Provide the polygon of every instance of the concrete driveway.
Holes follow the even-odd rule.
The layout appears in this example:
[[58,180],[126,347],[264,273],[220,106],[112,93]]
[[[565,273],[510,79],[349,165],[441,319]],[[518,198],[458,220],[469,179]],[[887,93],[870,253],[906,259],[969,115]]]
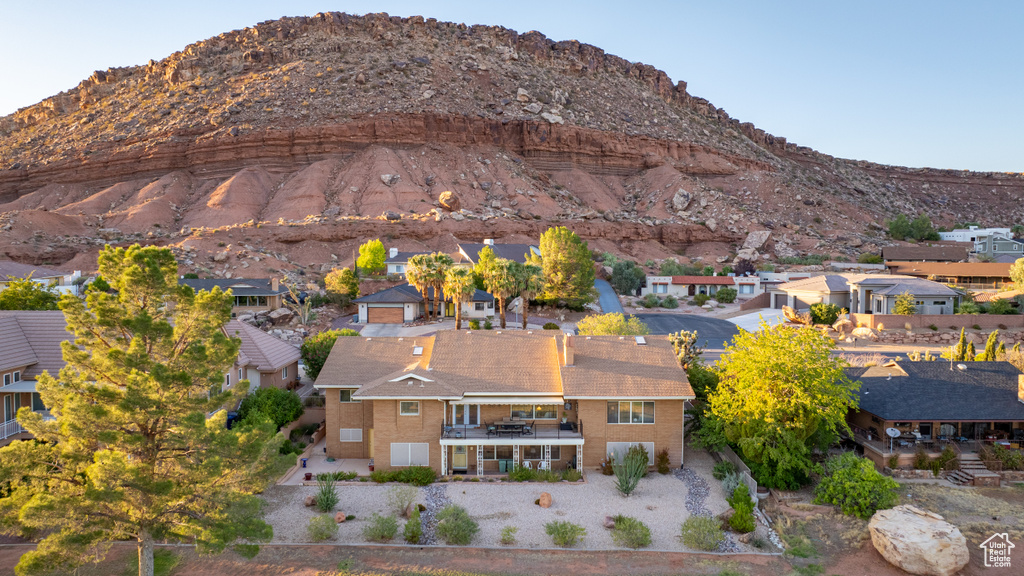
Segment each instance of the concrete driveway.
[[709,349],[722,349],[739,332],[739,328],[730,321],[688,314],[636,314],[636,316],[648,326],[651,334],[664,335],[682,330],[697,332],[700,344]]
[[599,296],[599,305],[604,313],[625,313],[623,309],[617,295],[608,281],[600,279],[596,279],[594,284]]
[[771,326],[778,324],[786,323],[782,310],[778,309],[765,308],[746,314],[729,318],[728,321],[749,332],[754,332],[759,331],[762,319]]

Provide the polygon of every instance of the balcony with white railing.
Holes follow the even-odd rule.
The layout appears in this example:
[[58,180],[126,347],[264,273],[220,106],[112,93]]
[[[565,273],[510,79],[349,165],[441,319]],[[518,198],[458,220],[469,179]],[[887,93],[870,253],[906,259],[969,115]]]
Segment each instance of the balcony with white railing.
[[[6,439],[12,436],[27,432],[19,423],[16,419],[11,419],[0,424],[0,440]],[[37,410],[33,412],[43,415],[44,420],[50,420],[55,419],[50,414],[48,410]]]

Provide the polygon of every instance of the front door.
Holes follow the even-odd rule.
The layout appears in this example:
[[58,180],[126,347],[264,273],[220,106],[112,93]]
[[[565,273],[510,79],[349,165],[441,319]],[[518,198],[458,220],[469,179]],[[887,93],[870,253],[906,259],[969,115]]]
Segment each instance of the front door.
[[452,302],[447,302],[445,308],[445,317],[455,317],[455,304]]
[[454,446],[454,452],[452,460],[452,465],[453,471],[457,471],[466,472],[468,469],[468,463],[467,446]]

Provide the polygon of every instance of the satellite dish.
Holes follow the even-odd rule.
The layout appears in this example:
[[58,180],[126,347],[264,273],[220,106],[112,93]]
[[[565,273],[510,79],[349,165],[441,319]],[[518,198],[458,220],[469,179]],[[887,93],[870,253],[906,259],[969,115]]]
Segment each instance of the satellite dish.
[[899,429],[890,427],[886,429],[886,434],[893,438],[894,438],[898,437],[902,435],[902,433]]

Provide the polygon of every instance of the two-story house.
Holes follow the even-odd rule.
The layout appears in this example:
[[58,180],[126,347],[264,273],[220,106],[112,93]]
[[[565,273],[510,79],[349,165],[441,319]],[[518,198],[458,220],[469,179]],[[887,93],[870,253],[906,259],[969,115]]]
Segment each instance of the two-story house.
[[62,356],[61,342],[73,339],[73,335],[66,331],[66,323],[62,311],[0,311],[0,376],[2,383],[0,390],[0,401],[3,405],[3,422],[0,426],[0,445],[5,445],[14,440],[32,437],[17,423],[16,414],[21,407],[30,407],[35,411],[47,413],[36,390],[36,378],[45,371],[55,376],[65,364]]
[[232,317],[273,311],[280,308],[284,305],[284,298],[288,293],[287,287],[281,286],[278,278],[265,279],[191,279],[181,278],[180,283],[191,287],[196,291],[205,290],[209,291],[218,286],[222,291],[231,290],[234,300],[232,311]]

